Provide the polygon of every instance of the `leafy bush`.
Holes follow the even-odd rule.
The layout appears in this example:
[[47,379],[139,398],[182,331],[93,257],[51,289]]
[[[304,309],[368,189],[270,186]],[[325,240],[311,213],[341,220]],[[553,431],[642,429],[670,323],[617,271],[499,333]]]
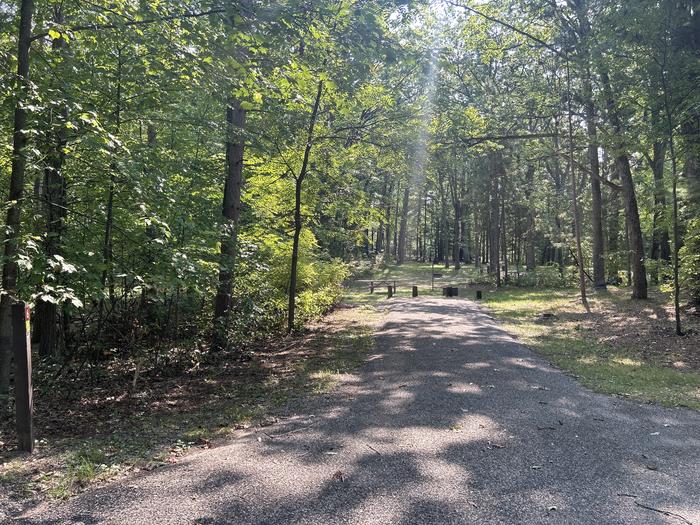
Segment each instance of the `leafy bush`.
[[680,276],[681,286],[687,291],[691,304],[700,305],[700,218],[696,217],[689,221],[687,232],[685,236],[685,243],[679,252],[680,272]]
[[[558,265],[554,264],[546,264],[548,265],[534,267],[536,268],[520,275],[514,282],[515,286],[526,287],[532,287],[555,288],[565,287],[571,285],[571,273],[570,268],[565,269],[564,278],[560,273]],[[576,271],[576,267],[573,267],[575,280],[577,280]]]

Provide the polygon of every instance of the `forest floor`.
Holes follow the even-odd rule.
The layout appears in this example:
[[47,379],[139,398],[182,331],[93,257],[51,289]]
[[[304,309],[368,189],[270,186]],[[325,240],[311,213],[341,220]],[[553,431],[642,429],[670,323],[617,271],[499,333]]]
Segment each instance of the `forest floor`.
[[153,472],[141,472],[87,491],[65,502],[46,502],[26,512],[13,523],[28,525],[124,524],[149,525],[294,524],[298,525],[394,523],[398,525],[495,523],[666,524],[700,524],[697,488],[700,484],[700,413],[682,408],[667,408],[591,392],[541,358],[504,331],[481,306],[463,299],[423,296],[417,298],[399,297],[380,301],[387,312],[375,332],[375,342],[361,367],[341,376],[330,392],[289,402],[272,425],[239,430],[209,449],[196,450]]
[[[631,300],[629,288],[610,287],[606,292],[589,292],[590,313],[585,312],[576,289],[503,287],[499,289],[484,282],[484,276],[476,274],[472,267],[464,267],[458,271],[428,264],[409,263],[401,266],[389,266],[377,271],[367,279],[397,281],[398,297],[410,297],[412,284],[419,286],[419,295],[441,295],[442,285],[460,285],[460,296],[474,298],[476,289],[483,290],[483,303],[509,332],[555,365],[576,377],[582,383],[595,391],[668,406],[684,406],[700,410],[700,315],[682,312],[683,337],[676,336],[672,303],[668,294],[651,287],[649,300]],[[368,294],[368,283],[364,281],[352,288],[351,299],[358,304],[379,304],[386,299],[386,286],[377,289],[374,294]],[[431,290],[431,271],[442,274]]]
[[268,425],[275,421],[275,411],[296,397],[327,392],[343,374],[363,361],[372,345],[373,325],[382,315],[371,306],[356,308],[338,308],[321,320],[310,325],[303,333],[261,344],[242,358],[226,353],[203,359],[180,374],[168,377],[155,373],[142,375],[134,388],[132,370],[124,363],[116,363],[109,375],[91,381],[87,376],[65,382],[50,383],[40,374],[35,395],[35,434],[39,441],[35,453],[30,456],[16,452],[12,416],[3,418],[0,427],[0,522],[4,522],[2,510],[21,507],[41,499],[65,499],[95,483],[140,470],[148,471],[176,462],[190,449],[205,449],[232,432],[253,425]]

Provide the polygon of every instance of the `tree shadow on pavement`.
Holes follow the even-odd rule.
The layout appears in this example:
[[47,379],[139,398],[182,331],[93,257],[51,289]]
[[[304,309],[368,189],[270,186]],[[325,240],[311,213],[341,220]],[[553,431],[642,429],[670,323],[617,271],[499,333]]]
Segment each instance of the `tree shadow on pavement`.
[[255,430],[228,444],[188,456],[181,463],[82,495],[58,510],[56,516],[36,516],[27,523],[198,523],[203,524],[362,523],[683,523],[676,513],[690,522],[700,519],[698,492],[700,484],[700,417],[696,412],[642,405],[588,391],[517,343],[470,301],[425,298],[395,300],[368,362],[329,395],[306,399],[287,407],[282,423]]

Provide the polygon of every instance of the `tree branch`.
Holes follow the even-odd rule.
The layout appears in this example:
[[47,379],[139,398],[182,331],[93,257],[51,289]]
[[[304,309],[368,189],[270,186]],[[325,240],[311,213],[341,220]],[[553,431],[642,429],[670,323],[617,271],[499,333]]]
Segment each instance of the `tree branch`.
[[[201,12],[189,12],[176,15],[171,15],[155,18],[140,20],[132,20],[121,23],[95,24],[80,25],[66,28],[66,32],[95,31],[109,29],[115,29],[132,26],[139,26],[182,19],[197,18],[215,14],[220,14],[226,12],[226,8],[215,8],[210,10]],[[48,31],[31,36],[30,41],[37,40],[49,36]]]

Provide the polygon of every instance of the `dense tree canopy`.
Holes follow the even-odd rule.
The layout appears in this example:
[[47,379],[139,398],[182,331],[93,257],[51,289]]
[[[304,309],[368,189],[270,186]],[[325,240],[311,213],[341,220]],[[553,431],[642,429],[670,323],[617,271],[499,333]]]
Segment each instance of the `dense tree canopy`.
[[34,305],[33,335],[43,358],[77,367],[128,355],[157,364],[154,341],[192,341],[192,350],[238,349],[257,336],[295,329],[337,302],[342,281],[367,266],[415,260],[474,266],[481,279],[503,285],[572,285],[602,289],[608,284],[629,285],[632,298],[646,298],[648,282],[674,294],[678,308],[700,304],[700,18],[691,1],[517,0],[418,2],[379,0],[244,0],[240,2],[127,0],[111,2],[22,0],[0,3],[0,167],[5,213],[0,341],[0,394],[10,387],[10,306],[17,298]]

